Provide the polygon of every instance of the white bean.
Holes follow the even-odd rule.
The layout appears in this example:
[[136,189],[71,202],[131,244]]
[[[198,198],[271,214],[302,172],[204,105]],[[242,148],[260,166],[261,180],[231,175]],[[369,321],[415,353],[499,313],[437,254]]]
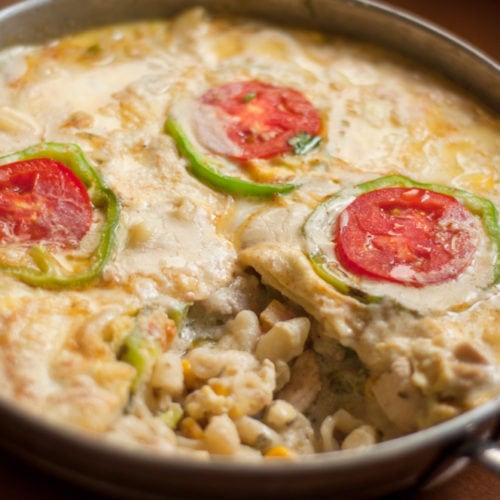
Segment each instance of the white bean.
[[219,415],[211,418],[209,423],[205,429],[204,442],[206,449],[211,453],[221,455],[232,455],[238,452],[240,445],[240,439],[235,425],[231,419],[226,415]]
[[221,347],[251,352],[254,348],[257,341],[261,333],[258,317],[253,311],[247,310],[243,310],[237,314],[235,318],[227,323],[225,330],[226,334],[219,344]]
[[308,318],[304,317],[299,317],[286,321],[278,322],[264,335],[259,340],[256,347],[256,357],[261,360],[266,358],[275,361],[280,359],[288,362],[302,353],[304,349],[304,345],[309,333],[310,327],[310,322]]
[[297,415],[297,411],[294,406],[286,401],[280,400],[275,400],[270,406],[266,412],[263,419],[266,424],[273,428],[277,430],[281,430],[289,424],[295,419]]
[[354,430],[349,434],[346,437],[343,441],[341,447],[343,449],[359,448],[359,447],[372,445],[376,443],[377,439],[375,430],[372,426],[368,425],[362,425]]
[[266,425],[258,420],[255,419],[248,416],[245,416],[235,421],[235,424],[242,442],[247,445],[254,447],[264,452],[273,447],[279,445],[282,441],[280,437],[276,432]]
[[165,392],[172,396],[178,396],[183,392],[184,386],[184,380],[182,362],[179,356],[170,352],[163,352],[158,358],[154,367],[151,379],[151,386],[154,388],[160,388]]

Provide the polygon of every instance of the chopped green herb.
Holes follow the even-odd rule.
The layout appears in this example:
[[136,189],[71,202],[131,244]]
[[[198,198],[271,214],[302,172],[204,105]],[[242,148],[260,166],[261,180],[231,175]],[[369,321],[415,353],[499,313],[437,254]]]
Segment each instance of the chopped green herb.
[[330,389],[336,394],[357,394],[362,395],[364,392],[364,388],[370,372],[365,368],[361,368],[354,372],[342,370],[332,370],[328,377]]
[[256,92],[251,92],[249,93],[248,93],[242,97],[242,101],[245,103],[247,103],[256,98],[257,95]]
[[162,346],[158,337],[151,333],[153,330],[149,327],[149,322],[154,310],[145,308],[137,313],[134,319],[134,323],[132,329],[124,339],[117,356],[119,360],[128,363],[136,369],[136,375],[131,385],[131,392],[135,393],[150,376],[154,365],[158,357],[162,351]]
[[88,47],[87,48],[85,52],[85,55],[90,56],[96,56],[102,53],[103,49],[101,45],[96,43],[96,44],[91,45]]
[[176,403],[172,403],[171,405],[161,416],[162,419],[169,428],[175,430],[179,422],[183,416],[183,410],[180,404]]
[[176,308],[172,308],[167,311],[168,317],[174,321],[177,328],[180,331],[182,327],[186,320],[189,309],[192,304],[190,303],[186,303]]
[[295,154],[301,155],[306,154],[318,146],[321,142],[321,137],[317,135],[312,135],[306,132],[299,132],[296,136],[292,137],[288,140],[288,144],[292,146]]

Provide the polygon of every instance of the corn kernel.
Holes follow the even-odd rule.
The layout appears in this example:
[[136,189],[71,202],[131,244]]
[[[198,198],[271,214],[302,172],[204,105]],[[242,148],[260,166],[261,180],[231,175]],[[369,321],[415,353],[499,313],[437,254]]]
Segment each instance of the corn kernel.
[[279,445],[280,446],[275,446],[271,448],[266,452],[264,456],[267,458],[293,458],[295,455],[295,453],[285,446]]
[[192,370],[190,361],[187,359],[182,359],[182,366],[184,378],[184,382],[187,388],[190,389],[197,388],[200,384],[199,380],[193,372]]
[[232,406],[228,411],[228,415],[232,420],[236,420],[244,416],[245,415],[241,408],[236,406]]
[[203,439],[204,435],[204,432],[200,425],[191,417],[185,417],[180,423],[179,427],[181,432],[185,437],[193,439]]
[[214,393],[220,396],[228,396],[230,393],[230,388],[223,384],[217,381],[210,381],[209,384],[212,389]]
[[148,226],[146,222],[139,222],[132,225],[128,228],[127,242],[127,246],[133,248],[139,248],[144,245],[152,238],[153,234],[152,229]]

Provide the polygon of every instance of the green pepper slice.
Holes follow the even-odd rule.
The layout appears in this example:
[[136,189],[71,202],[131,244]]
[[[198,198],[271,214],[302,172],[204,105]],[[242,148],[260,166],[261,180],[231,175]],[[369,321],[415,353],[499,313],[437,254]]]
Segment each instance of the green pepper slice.
[[125,338],[119,354],[119,359],[133,366],[136,370],[136,375],[132,383],[131,388],[132,393],[136,392],[144,381],[147,374],[151,369],[161,352],[160,346],[154,340],[147,338],[138,330],[135,330]]
[[290,192],[296,188],[297,184],[287,183],[268,184],[266,183],[256,183],[235,177],[222,174],[217,168],[210,164],[210,161],[197,151],[177,121],[170,115],[165,123],[165,131],[172,136],[180,152],[186,157],[190,164],[190,172],[201,181],[216,189],[233,195],[245,197],[269,197],[280,194],[285,194]]
[[69,273],[64,270],[45,246],[39,244],[32,247],[28,252],[36,266],[31,267],[21,266],[12,266],[0,262],[0,271],[16,278],[30,285],[46,288],[80,287],[93,281],[100,276],[113,251],[116,238],[116,229],[119,221],[120,209],[118,198],[104,183],[87,161],[81,148],[74,144],[67,144],[51,142],[45,142],[5,156],[0,157],[0,165],[34,159],[48,158],[59,161],[68,167],[82,182],[87,190],[92,206],[102,212],[104,216],[104,221],[97,246],[90,256],[88,266],[79,272]]
[[330,228],[343,208],[359,196],[365,193],[390,187],[418,188],[450,196],[456,199],[470,212],[481,220],[485,233],[493,245],[495,257],[492,273],[492,285],[500,280],[500,229],[497,210],[495,206],[490,200],[475,195],[467,191],[446,186],[428,183],[421,183],[400,175],[389,175],[345,189],[331,197],[317,207],[307,220],[303,227],[303,232],[306,240],[307,252],[313,268],[318,275],[337,289],[340,293],[351,296],[364,303],[371,303],[380,301],[381,297],[370,295],[361,290],[350,282],[349,276],[340,265],[332,265],[325,253],[315,241],[315,235],[320,227],[326,225]]
[[189,304],[179,305],[179,308],[173,308],[165,312],[160,309],[150,308],[146,308],[139,311],[134,318],[134,324],[131,330],[125,337],[118,354],[118,359],[132,365],[136,370],[136,375],[133,381],[130,389],[132,394],[136,393],[150,376],[157,359],[163,351],[167,348],[169,343],[173,339],[164,339],[160,333],[167,317],[175,326],[175,336],[179,332],[185,319],[187,312],[189,308]]

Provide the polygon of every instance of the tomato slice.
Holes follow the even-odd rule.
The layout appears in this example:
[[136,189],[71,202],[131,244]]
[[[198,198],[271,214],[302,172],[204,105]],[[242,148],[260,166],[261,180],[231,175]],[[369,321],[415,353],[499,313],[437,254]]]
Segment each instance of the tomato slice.
[[[287,87],[280,87],[257,81],[246,81],[225,84],[211,89],[200,98],[201,103],[215,109],[215,113],[206,114],[201,106],[202,120],[201,128],[211,128],[211,132],[201,130],[200,137],[205,146],[216,153],[240,160],[256,158],[270,158],[293,149],[288,140],[300,133],[304,133],[312,136],[319,133],[321,124],[319,114],[312,104],[299,92]],[[213,140],[218,135],[223,135],[225,140]],[[227,148],[227,138],[233,147]]]
[[457,277],[470,263],[477,248],[479,231],[474,217],[461,203],[451,196],[419,188],[391,187],[367,192],[359,196],[341,212],[334,230],[335,253],[341,265],[354,274],[407,285],[420,286],[439,283]]
[[53,243],[65,248],[75,247],[91,227],[92,209],[88,193],[82,181],[66,166],[60,162],[49,158],[37,158],[7,164],[0,167],[0,244],[47,242]]

